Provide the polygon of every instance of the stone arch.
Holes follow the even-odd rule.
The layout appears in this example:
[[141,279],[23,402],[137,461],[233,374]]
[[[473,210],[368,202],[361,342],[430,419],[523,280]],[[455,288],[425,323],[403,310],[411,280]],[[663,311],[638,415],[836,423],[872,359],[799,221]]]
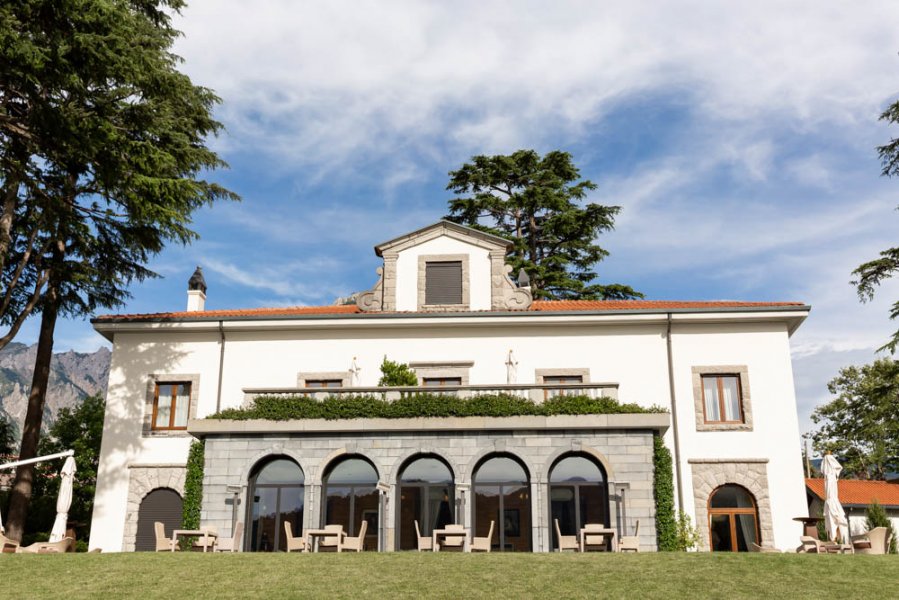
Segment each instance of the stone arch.
[[249,479],[254,469],[267,459],[274,456],[286,456],[295,462],[303,472],[304,478],[309,479],[309,469],[303,462],[300,455],[279,445],[273,445],[272,447],[256,454],[247,461],[241,471],[240,485],[244,487],[248,485]]
[[462,467],[449,458],[444,451],[431,446],[408,450],[396,458],[389,471],[385,470],[382,479],[392,485],[397,484],[401,468],[414,457],[421,455],[431,455],[437,457],[449,467],[455,480],[458,481],[459,473],[462,473]]
[[372,464],[378,474],[379,481],[384,481],[385,475],[389,470],[377,457],[366,453],[358,448],[352,447],[345,447],[334,450],[324,457],[320,461],[311,483],[320,487],[323,483],[323,473],[333,464],[341,458],[348,455],[356,455],[366,460]]
[[700,550],[710,551],[709,532],[708,500],[716,489],[727,484],[735,484],[743,487],[755,498],[758,515],[760,537],[759,543],[764,547],[774,547],[773,524],[767,477],[767,459],[738,459],[734,460],[720,459],[698,460],[690,460],[693,481],[695,524],[700,534]]
[[570,448],[557,450],[547,457],[540,472],[540,482],[544,483],[548,482],[550,473],[554,465],[565,455],[571,455],[584,454],[594,459],[601,465],[607,479],[607,483],[614,482],[614,473],[610,461],[599,451],[589,446],[573,446]]
[[533,463],[523,454],[516,450],[510,450],[502,447],[484,449],[472,456],[468,463],[464,468],[464,477],[456,481],[472,484],[475,468],[487,457],[494,454],[499,455],[506,455],[511,457],[518,461],[524,468],[531,484],[537,483],[535,479],[536,474],[539,473],[534,467]]
[[142,465],[129,467],[129,482],[122,550],[128,552],[134,551],[136,538],[140,505],[144,498],[152,491],[159,488],[167,488],[177,492],[183,499],[186,470],[185,465]]

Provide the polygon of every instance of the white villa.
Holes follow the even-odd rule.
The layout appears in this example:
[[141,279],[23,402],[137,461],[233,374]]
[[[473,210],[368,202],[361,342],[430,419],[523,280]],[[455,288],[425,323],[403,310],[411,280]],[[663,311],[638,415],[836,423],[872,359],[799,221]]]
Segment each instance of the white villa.
[[[417,548],[416,521],[423,537],[448,524],[461,524],[471,536],[486,536],[493,522],[492,551],[550,551],[557,548],[556,519],[562,535],[574,535],[587,523],[599,523],[621,536],[632,536],[638,520],[640,551],[657,550],[653,477],[654,439],[660,435],[674,459],[674,499],[700,529],[702,550],[747,550],[752,544],[792,550],[803,527],[792,518],[808,515],[790,352],[790,338],[807,316],[811,307],[792,302],[534,301],[526,277],[514,282],[505,261],[509,241],[443,221],[374,247],[383,264],[377,284],[348,305],[238,310],[205,310],[206,285],[199,270],[190,280],[186,312],[97,317],[92,324],[114,345],[90,545],[108,552],[154,549],[153,522],[164,521],[167,533],[179,526],[188,452],[193,439],[206,440],[201,523],[228,537],[238,521],[246,526],[241,546],[246,552],[284,549],[286,521],[296,533],[338,523],[352,536],[367,522],[366,549],[391,551]],[[663,411],[581,415],[265,420],[207,419],[223,409],[247,407],[259,395],[386,394],[387,398],[434,389],[461,396],[502,393],[540,402],[563,394],[607,397]],[[417,388],[377,388],[383,357],[410,365],[420,381]]]

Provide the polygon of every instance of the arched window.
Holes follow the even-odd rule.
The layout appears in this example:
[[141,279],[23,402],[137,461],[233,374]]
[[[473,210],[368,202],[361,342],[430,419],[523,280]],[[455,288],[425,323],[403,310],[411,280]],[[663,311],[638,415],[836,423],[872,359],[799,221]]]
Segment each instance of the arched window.
[[442,529],[445,525],[455,523],[455,502],[454,479],[451,469],[443,460],[433,455],[418,455],[409,459],[399,474],[398,537],[400,550],[411,550],[417,548],[415,521],[417,521],[422,536],[430,536],[434,529]]
[[577,535],[586,523],[609,525],[609,505],[607,481],[603,468],[591,457],[581,454],[568,454],[557,460],[550,472],[549,481],[551,548],[556,550],[558,542],[553,520],[558,520],[561,535]]
[[740,485],[726,484],[713,491],[709,498],[708,506],[710,531],[709,533],[711,551],[748,551],[753,543],[760,545],[757,505],[751,493]]
[[326,471],[323,487],[324,509],[322,516],[322,525],[335,524],[342,524],[347,535],[355,536],[363,520],[369,522],[365,537],[377,540],[379,499],[377,490],[378,474],[373,465],[367,460],[359,456],[351,455],[331,464]]
[[286,456],[277,456],[268,459],[256,467],[249,480],[250,500],[248,510],[250,527],[245,544],[249,551],[274,551],[287,549],[283,522],[290,522],[294,536],[301,536],[303,529],[304,493],[304,474],[298,464]]
[[156,550],[155,522],[162,522],[166,536],[171,537],[173,530],[180,528],[182,517],[182,497],[172,489],[164,488],[157,488],[148,493],[141,502],[138,513],[138,524],[135,541],[135,551],[152,551]]
[[488,535],[491,521],[495,522],[494,532],[491,544],[498,551],[531,551],[531,507],[529,477],[527,471],[521,463],[510,455],[490,455],[475,468],[474,483],[473,527],[475,536],[484,537]]

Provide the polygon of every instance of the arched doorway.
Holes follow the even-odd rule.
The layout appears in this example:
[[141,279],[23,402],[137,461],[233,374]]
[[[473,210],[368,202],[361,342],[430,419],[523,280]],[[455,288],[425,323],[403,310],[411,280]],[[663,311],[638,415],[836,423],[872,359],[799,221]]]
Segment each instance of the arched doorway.
[[491,544],[494,549],[500,551],[530,551],[532,547],[530,486],[527,470],[518,460],[510,455],[494,454],[484,459],[477,467],[474,474],[473,511],[473,528],[475,536],[484,537],[488,535],[491,520],[495,522],[494,532]]
[[294,536],[300,536],[303,529],[304,495],[304,473],[296,462],[286,456],[274,456],[260,463],[251,475],[249,483],[249,529],[245,544],[248,551],[260,552],[286,550],[286,543],[284,529],[284,522],[290,522]]
[[741,486],[734,484],[726,484],[713,491],[708,502],[710,547],[712,551],[726,551],[743,552],[748,551],[753,543],[760,545],[760,538],[757,506],[754,498],[750,492]]
[[322,525],[331,524],[342,524],[348,536],[356,536],[363,520],[368,522],[366,534],[367,546],[377,548],[379,499],[377,488],[378,474],[374,466],[366,459],[357,455],[351,455],[331,464],[327,470],[323,482],[323,498]]
[[138,521],[135,545],[135,551],[155,551],[156,547],[155,528],[155,522],[163,522],[166,537],[171,537],[172,531],[181,527],[183,505],[181,496],[173,490],[168,488],[157,488],[148,493],[141,502],[138,513]]
[[454,512],[454,479],[450,467],[441,459],[433,455],[417,455],[406,462],[400,473],[398,480],[399,493],[398,518],[398,549],[403,550],[412,550],[417,548],[417,539],[414,521],[418,521],[422,536],[430,536],[433,530],[455,522]]
[[558,543],[554,523],[557,518],[562,535],[577,535],[580,529],[587,523],[602,524],[608,527],[610,523],[608,489],[605,473],[601,465],[591,457],[581,454],[568,454],[557,460],[550,470],[549,481],[551,549],[556,550]]

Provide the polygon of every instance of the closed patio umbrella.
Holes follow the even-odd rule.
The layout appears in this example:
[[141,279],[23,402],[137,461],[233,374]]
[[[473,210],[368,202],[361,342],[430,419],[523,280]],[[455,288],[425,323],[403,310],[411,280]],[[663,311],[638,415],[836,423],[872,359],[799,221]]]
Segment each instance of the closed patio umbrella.
[[49,538],[49,542],[59,542],[65,537],[68,514],[72,499],[73,480],[76,469],[75,461],[73,457],[69,455],[60,473],[60,487],[57,502],[57,515]]
[[842,506],[839,500],[838,489],[838,478],[842,470],[841,464],[829,453],[824,456],[822,464],[822,470],[825,480],[825,497],[824,516],[826,530],[830,539],[842,543],[848,543],[849,537],[849,525]]

